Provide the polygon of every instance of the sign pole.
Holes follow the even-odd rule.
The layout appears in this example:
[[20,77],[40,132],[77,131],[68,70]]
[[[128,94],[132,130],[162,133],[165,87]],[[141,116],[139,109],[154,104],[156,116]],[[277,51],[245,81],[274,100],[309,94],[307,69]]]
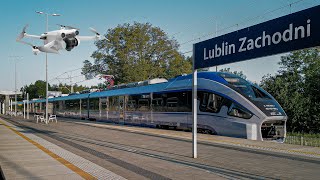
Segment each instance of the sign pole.
[[26,114],[26,106],[25,108],[26,104],[24,99],[23,101],[23,106],[24,110],[23,111],[23,115],[24,119],[27,117],[25,116]]
[[192,130],[193,134],[192,136],[193,144],[193,158],[197,158],[197,112],[198,108],[197,103],[197,69],[195,69],[195,45],[193,45],[193,54],[192,58],[193,64],[193,78],[192,95],[193,98],[192,103],[192,108],[193,126]]
[[27,119],[29,119],[29,107],[30,109],[29,100],[29,93],[27,93]]

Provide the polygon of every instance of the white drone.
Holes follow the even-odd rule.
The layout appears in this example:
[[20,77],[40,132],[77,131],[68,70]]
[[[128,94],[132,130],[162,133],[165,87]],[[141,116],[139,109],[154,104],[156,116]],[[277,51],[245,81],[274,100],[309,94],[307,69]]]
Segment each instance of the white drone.
[[[30,45],[34,54],[36,55],[40,52],[53,53],[59,54],[59,50],[66,49],[67,51],[71,51],[72,49],[80,44],[80,41],[93,40],[98,40],[100,39],[100,35],[95,29],[91,28],[88,28],[96,35],[92,36],[79,36],[79,30],[80,29],[69,26],[60,25],[60,30],[58,30],[46,32],[40,35],[41,36],[35,35],[31,35],[26,33],[26,29],[29,25],[26,25],[18,36],[16,40],[18,42],[28,45]],[[36,46],[30,43],[21,40],[25,37],[37,39],[40,39],[44,41],[44,45],[42,46]]]

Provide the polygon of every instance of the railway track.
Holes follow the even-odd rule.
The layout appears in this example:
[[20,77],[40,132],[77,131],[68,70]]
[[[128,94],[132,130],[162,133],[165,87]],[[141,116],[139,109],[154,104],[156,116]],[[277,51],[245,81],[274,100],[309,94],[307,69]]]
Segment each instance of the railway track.
[[130,163],[111,156],[105,153],[96,150],[87,146],[82,145],[83,143],[102,147],[109,148],[134,154],[150,158],[152,158],[192,168],[219,175],[223,178],[230,179],[277,179],[277,178],[262,176],[245,172],[212,166],[204,164],[189,161],[185,161],[177,158],[173,158],[172,155],[164,155],[161,153],[150,150],[147,150],[143,148],[135,147],[128,145],[112,143],[113,142],[101,142],[100,140],[90,139],[82,136],[69,134],[65,133],[61,134],[62,133],[57,134],[53,133],[47,134],[45,130],[41,130],[30,126],[25,125],[19,122],[7,119],[11,123],[21,128],[32,131],[38,135],[45,136],[73,147],[84,152],[92,155],[114,164],[145,177],[149,179],[170,179],[162,175],[149,171]]

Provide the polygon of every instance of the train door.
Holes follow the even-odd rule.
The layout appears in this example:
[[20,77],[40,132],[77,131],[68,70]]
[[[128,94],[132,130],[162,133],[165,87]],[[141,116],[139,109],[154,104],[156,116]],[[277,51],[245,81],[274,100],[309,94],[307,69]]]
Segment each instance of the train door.
[[127,107],[128,107],[129,96],[127,95],[125,95],[124,98],[123,110],[123,114],[124,118],[123,117],[124,121],[124,124],[128,124],[128,111],[127,113],[128,109]]
[[100,110],[99,114],[100,118],[100,120],[107,121],[108,121],[108,97],[102,97],[104,98],[100,98],[99,108]]
[[109,97],[107,97],[106,100],[106,118],[109,122]]
[[102,115],[102,100],[103,99],[99,98],[99,102],[98,106],[99,110],[99,115],[98,119],[101,120],[102,118],[101,119]]
[[[187,115],[187,123],[185,128],[189,130],[192,130],[193,121],[192,110],[192,102],[193,98],[192,97],[192,93],[193,92],[189,91],[187,93],[187,99],[188,105],[190,108],[190,110]],[[199,107],[199,102],[197,103],[198,105]]]
[[118,101],[119,101],[118,105],[119,103],[119,124],[125,124],[125,96],[119,96]]

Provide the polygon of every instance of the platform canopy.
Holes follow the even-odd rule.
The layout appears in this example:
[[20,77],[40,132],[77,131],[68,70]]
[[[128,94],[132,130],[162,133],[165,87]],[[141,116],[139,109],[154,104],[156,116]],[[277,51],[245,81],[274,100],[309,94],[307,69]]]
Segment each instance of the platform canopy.
[[19,91],[16,91],[18,92],[12,91],[0,90],[0,95],[15,95],[15,94],[20,95],[23,93]]

